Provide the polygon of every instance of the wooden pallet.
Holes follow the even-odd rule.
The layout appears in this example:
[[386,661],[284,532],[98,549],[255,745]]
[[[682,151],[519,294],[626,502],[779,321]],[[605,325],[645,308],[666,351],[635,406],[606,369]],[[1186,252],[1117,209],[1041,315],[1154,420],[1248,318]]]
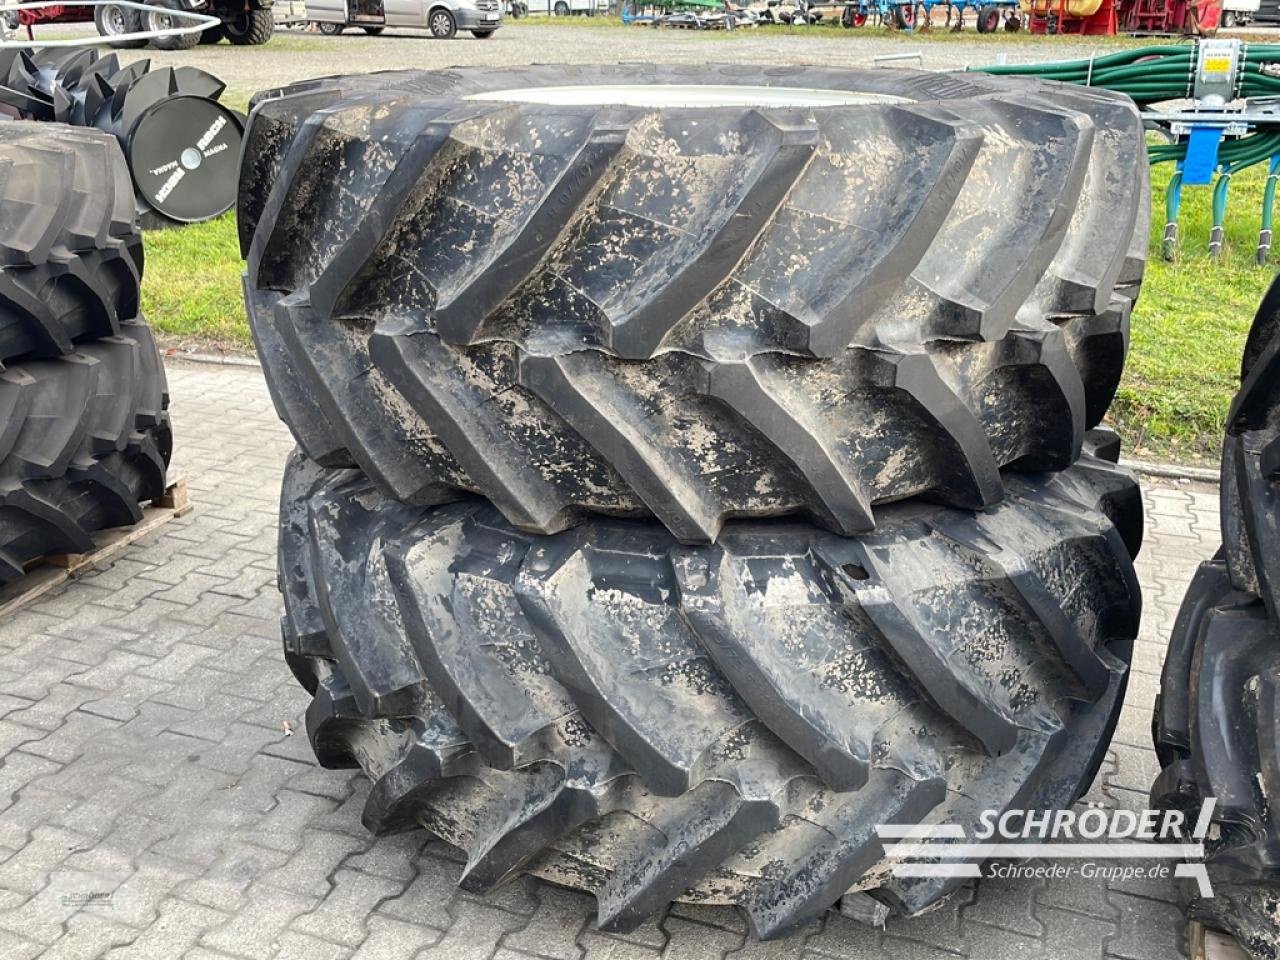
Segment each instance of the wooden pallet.
[[179,477],[168,485],[163,494],[144,508],[142,518],[137,524],[103,530],[93,536],[94,549],[86,553],[52,555],[33,562],[23,578],[0,589],[0,619],[58,586],[109,560],[130,545],[170,520],[192,512],[185,477]]
[[1205,927],[1199,921],[1191,920],[1188,929],[1189,960],[1250,960],[1249,955],[1231,936]]

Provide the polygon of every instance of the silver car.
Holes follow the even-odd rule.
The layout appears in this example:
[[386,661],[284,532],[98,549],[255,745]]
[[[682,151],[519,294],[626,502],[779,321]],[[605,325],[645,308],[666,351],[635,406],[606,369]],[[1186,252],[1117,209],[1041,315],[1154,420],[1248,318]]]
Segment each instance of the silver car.
[[426,28],[435,38],[449,39],[459,31],[469,31],[477,38],[489,38],[503,24],[502,0],[306,0],[307,19],[317,24],[322,33],[334,36],[349,27],[359,28],[372,35],[381,34],[386,27]]

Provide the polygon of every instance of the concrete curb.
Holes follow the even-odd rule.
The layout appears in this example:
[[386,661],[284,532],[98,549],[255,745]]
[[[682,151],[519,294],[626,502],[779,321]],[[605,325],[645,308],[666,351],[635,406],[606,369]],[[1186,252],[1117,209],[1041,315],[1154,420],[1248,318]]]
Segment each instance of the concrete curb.
[[[1178,464],[1122,459],[1120,463],[1141,475],[1177,480],[1187,480],[1218,485],[1220,481],[1219,470],[1215,468],[1202,468]],[[176,352],[165,356],[165,361],[243,368],[262,369],[257,357]]]
[[1173,463],[1164,463],[1125,459],[1121,458],[1120,464],[1142,475],[1167,479],[1188,480],[1216,485],[1220,484],[1220,469],[1195,467]]
[[166,363],[177,362],[245,368],[255,368],[260,369],[261,365],[257,358],[253,356],[220,355],[197,353],[188,353],[177,351],[168,354],[162,346],[163,359]]

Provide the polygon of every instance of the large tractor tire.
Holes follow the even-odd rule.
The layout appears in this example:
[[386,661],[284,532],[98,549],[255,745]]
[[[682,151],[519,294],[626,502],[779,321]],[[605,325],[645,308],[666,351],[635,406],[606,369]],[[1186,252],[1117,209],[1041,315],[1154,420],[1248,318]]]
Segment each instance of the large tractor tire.
[[1152,789],[1152,806],[1186,811],[1194,824],[1206,798],[1216,800],[1207,836],[1188,839],[1204,840],[1212,896],[1205,896],[1196,882],[1184,882],[1181,889],[1189,914],[1213,929],[1226,930],[1257,960],[1280,958],[1280,735],[1280,554],[1276,543],[1280,528],[1280,281],[1274,280],[1254,319],[1242,361],[1241,384],[1229,414],[1222,461],[1221,520],[1224,548],[1198,571],[1185,596],[1170,639],[1154,721],[1155,746],[1163,769]]
[[1204,897],[1195,881],[1184,881],[1180,889],[1189,915],[1211,929],[1228,931],[1256,960],[1280,958],[1280,768],[1280,630],[1257,595],[1237,590],[1221,556],[1201,566],[1190,587],[1177,618],[1165,663],[1155,721],[1155,744],[1163,770],[1152,788],[1152,807],[1184,811],[1190,824],[1196,824],[1203,801],[1213,797],[1215,805],[1206,838],[1206,868],[1213,894]]
[[984,808],[1067,808],[1089,785],[1103,757],[1120,708],[1141,603],[1131,561],[1142,533],[1141,501],[1132,475],[1089,454],[1061,474],[1008,478],[1005,501],[981,513],[916,502],[885,507],[873,534],[847,539],[801,523],[735,521],[713,546],[683,546],[656,523],[596,518],[552,538],[523,534],[481,500],[422,509],[386,499],[357,471],[321,468],[296,452],[285,469],[279,561],[286,659],[315,698],[307,714],[308,736],[324,766],[361,768],[373,782],[362,819],[377,834],[421,825],[466,852],[462,887],[481,892],[521,873],[595,893],[601,928],[627,930],[676,899],[738,906],[760,938],[784,935],[815,919],[852,888],[910,915],[935,904],[962,880],[892,878],[875,824],[963,824],[971,832]]
[[99,35],[108,39],[109,45],[116,49],[136,49],[146,46],[147,41],[143,39],[120,41],[113,41],[108,38],[127,34],[142,32],[141,17],[139,11],[116,4],[106,3],[94,7],[94,23]]
[[21,578],[26,563],[48,554],[92,551],[94,531],[137,523],[142,517],[140,503],[157,499],[164,493],[171,445],[165,379],[158,350],[145,323],[123,322],[118,335],[78,345],[74,354],[56,359],[9,363],[0,374],[0,584]]
[[[191,26],[193,21],[181,15],[185,11],[180,0],[152,0],[152,6],[167,8],[175,13],[148,11],[141,14],[143,23],[148,31],[159,31]],[[150,42],[155,49],[170,52],[191,49],[200,43],[202,32],[193,32],[184,34],[170,35],[152,38]]]
[[116,142],[95,131],[44,123],[12,122],[0,124],[0,364],[15,358],[52,357],[71,353],[80,341],[118,334],[122,322],[138,316],[139,280],[143,264],[141,236],[137,229],[132,185]]
[[142,503],[162,496],[171,445],[166,381],[159,353],[149,329],[139,318],[139,280],[143,262],[132,188],[123,156],[112,136],[86,129],[17,121],[0,124],[0,584],[20,578],[25,564],[50,553],[89,552],[94,531],[138,522]]
[[1227,567],[1234,587],[1263,599],[1273,620],[1280,624],[1280,278],[1274,280],[1256,315],[1246,345],[1241,374],[1242,383],[1229,414],[1222,461],[1222,503],[1221,518]]
[[[520,530],[550,535],[598,513],[657,518],[683,542],[711,542],[728,518],[801,514],[842,535],[872,530],[874,506],[918,494],[967,509],[987,507],[1005,495],[1003,472],[1059,471],[1076,461],[1084,433],[1099,422],[1117,385],[1145,254],[1148,197],[1142,125],[1130,101],[1099,91],[987,76],[812,68],[619,66],[406,72],[301,84],[257,98],[246,137],[239,215],[250,317],[277,408],[313,461],[361,468],[386,495],[410,505],[433,505],[468,492],[484,495]],[[692,112],[663,104],[711,87],[725,102]]]
[[264,9],[250,9],[223,23],[223,29],[229,42],[234,45],[261,45],[267,43],[273,35],[274,29],[273,12],[269,7]]

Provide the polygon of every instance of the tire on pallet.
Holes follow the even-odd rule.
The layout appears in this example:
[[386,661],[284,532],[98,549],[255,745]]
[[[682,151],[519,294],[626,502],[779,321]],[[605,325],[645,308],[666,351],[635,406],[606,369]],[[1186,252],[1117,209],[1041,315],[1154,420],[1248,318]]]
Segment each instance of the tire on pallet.
[[362,820],[376,834],[423,826],[467,854],[461,886],[481,892],[522,873],[595,893],[601,928],[628,930],[676,899],[738,906],[760,938],[778,937],[808,924],[850,891],[911,915],[939,902],[961,880],[893,878],[874,827],[878,823],[958,823],[972,829],[982,808],[1066,808],[1091,784],[1117,719],[1141,605],[1132,563],[1142,528],[1141,501],[1132,475],[1089,454],[1060,474],[1009,478],[1006,500],[981,514],[917,502],[885,507],[875,532],[847,539],[802,523],[743,521],[728,526],[714,546],[683,546],[657,523],[598,518],[551,538],[522,533],[478,498],[425,509],[388,500],[359,471],[322,468],[297,451],[287,465],[281,504],[279,570],[286,660],[313,696],[306,723],[318,759],[328,767],[361,767],[373,782]]
[[[728,518],[801,515],[845,536],[873,529],[872,506],[921,494],[964,508],[988,507],[1003,496],[1002,470],[1037,472],[1067,468],[1111,401],[1125,357],[1130,309],[1141,281],[1148,219],[1143,129],[1131,102],[1100,91],[999,77],[815,68],[619,66],[401,72],[300,84],[257,97],[246,136],[238,214],[251,324],[278,410],[312,460],[362,468],[389,497],[420,506],[478,492],[522,530],[551,535],[595,514],[659,518],[682,542],[711,542]],[[692,110],[611,103],[675,86],[739,90],[745,105]],[[787,108],[751,105],[816,89],[861,102]],[[507,102],[557,86],[556,104]]]
[[166,379],[153,334],[139,316],[139,282],[144,260],[126,163],[113,137],[96,131],[51,123],[0,123],[0,584],[20,578],[24,565],[47,554],[90,551],[94,531],[139,521],[140,504],[163,495],[171,446]]
[[21,578],[26,563],[50,554],[92,551],[94,531],[133,524],[142,519],[141,503],[159,498],[165,491],[167,466],[171,450],[167,387],[158,350],[145,323],[122,321],[119,334],[80,344],[69,356],[9,363],[0,374],[0,584]]

